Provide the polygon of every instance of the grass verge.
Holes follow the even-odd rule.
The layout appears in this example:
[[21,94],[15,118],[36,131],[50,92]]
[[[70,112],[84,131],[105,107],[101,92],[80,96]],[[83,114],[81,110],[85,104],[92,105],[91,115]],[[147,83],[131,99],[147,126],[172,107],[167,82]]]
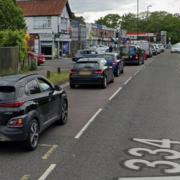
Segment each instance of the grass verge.
[[68,81],[69,77],[69,72],[68,71],[64,71],[64,72],[59,73],[61,74],[57,73],[51,73],[49,80],[55,84],[58,85],[63,83],[67,81]]

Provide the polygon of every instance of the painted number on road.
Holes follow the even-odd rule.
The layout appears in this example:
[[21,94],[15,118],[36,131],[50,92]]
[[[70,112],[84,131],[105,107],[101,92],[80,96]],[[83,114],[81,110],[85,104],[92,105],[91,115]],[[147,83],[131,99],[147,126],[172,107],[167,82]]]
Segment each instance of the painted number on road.
[[[176,160],[180,159],[180,152],[171,149],[172,147],[172,145],[179,144],[180,144],[180,142],[178,141],[172,141],[168,139],[156,140],[146,139],[142,139],[134,138],[133,140],[142,144],[143,144],[160,148],[162,149],[157,149],[153,150],[148,148],[133,148],[128,150],[129,155],[136,157],[143,157],[143,159],[130,159],[125,161],[124,163],[125,167],[126,167],[129,169],[138,171],[142,169],[143,165],[144,166],[151,168],[162,168],[163,166],[162,172],[166,174],[175,174],[180,173],[180,164],[169,160]],[[152,161],[152,162],[145,160],[145,156],[148,154],[153,155],[160,155],[162,156],[164,160],[160,161]]]

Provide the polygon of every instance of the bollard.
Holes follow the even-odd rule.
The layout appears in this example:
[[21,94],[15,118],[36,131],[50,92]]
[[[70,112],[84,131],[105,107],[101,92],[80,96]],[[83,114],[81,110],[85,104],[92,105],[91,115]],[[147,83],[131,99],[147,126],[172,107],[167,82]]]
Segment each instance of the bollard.
[[61,68],[59,66],[57,69],[57,73],[60,74],[61,74]]
[[48,70],[47,69],[47,73],[46,77],[49,78],[50,78],[51,74],[52,73]]

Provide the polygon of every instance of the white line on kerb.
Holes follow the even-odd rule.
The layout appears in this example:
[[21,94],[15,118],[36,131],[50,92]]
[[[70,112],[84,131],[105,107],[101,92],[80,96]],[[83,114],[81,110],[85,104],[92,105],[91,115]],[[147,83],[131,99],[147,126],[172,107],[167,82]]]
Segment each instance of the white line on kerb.
[[95,119],[100,113],[103,109],[101,107],[91,118],[87,123],[80,131],[75,137],[75,139],[79,139],[84,132],[85,132],[88,127]]
[[132,77],[133,76],[129,77],[127,81],[124,82],[124,85],[126,85],[131,81]]
[[120,87],[109,99],[110,102],[122,89],[122,87]]
[[55,169],[56,165],[57,164],[51,164],[47,170],[45,172],[38,180],[45,180],[51,172]]
[[132,178],[134,177],[128,178],[120,178],[117,180],[180,180],[180,176],[175,176],[169,177],[171,176],[167,177],[136,177]]

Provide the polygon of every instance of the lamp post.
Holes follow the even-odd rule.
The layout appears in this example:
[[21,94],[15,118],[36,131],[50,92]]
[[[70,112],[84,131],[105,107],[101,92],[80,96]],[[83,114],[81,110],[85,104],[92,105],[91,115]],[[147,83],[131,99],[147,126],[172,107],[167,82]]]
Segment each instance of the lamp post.
[[149,15],[149,8],[153,6],[152,5],[148,5],[147,8],[147,19]]
[[138,41],[139,28],[139,0],[137,0],[137,38],[136,38]]

